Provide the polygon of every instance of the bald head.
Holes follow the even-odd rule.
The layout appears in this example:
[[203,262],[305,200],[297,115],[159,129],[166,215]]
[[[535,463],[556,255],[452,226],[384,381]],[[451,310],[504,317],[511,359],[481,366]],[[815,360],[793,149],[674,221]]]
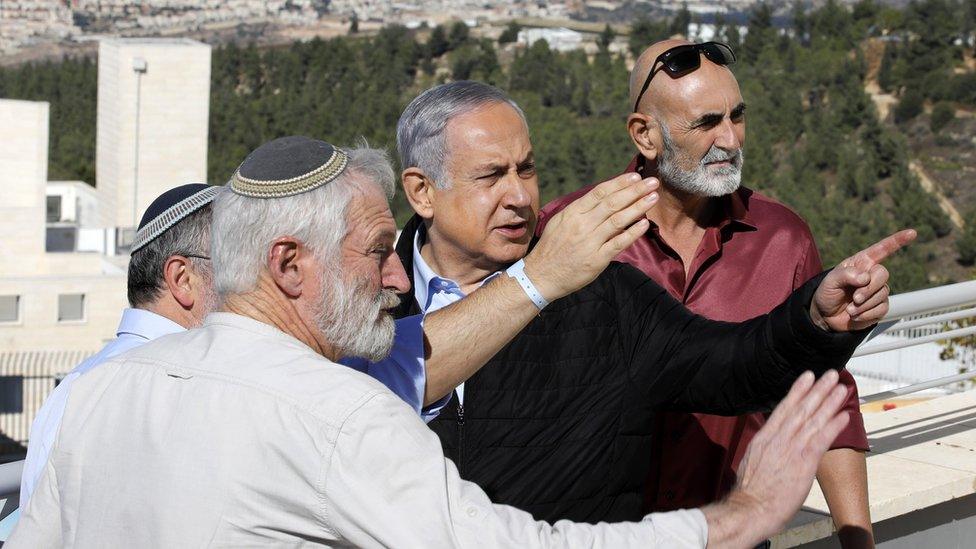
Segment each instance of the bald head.
[[[670,39],[653,44],[640,55],[631,74],[630,88],[631,100],[639,105],[627,120],[628,131],[640,155],[652,164],[664,187],[679,190],[690,196],[721,196],[734,191],[739,185],[743,158],[741,149],[745,136],[745,106],[736,79],[727,66],[716,64],[699,52],[700,67],[673,75],[654,66],[655,60],[666,51],[677,46],[692,45],[689,41]],[[639,95],[645,81],[654,69],[658,69],[644,93]]]
[[[655,43],[645,49],[637,59],[630,75],[629,91],[630,105],[634,104],[646,78],[652,68],[652,65],[657,57],[665,51],[671,48],[682,45],[691,44],[691,42],[681,39],[667,39]],[[645,96],[652,95],[656,83],[652,81],[647,91],[645,91]],[[646,104],[646,100],[641,103]]]
[[[662,70],[656,74],[642,97],[637,109],[640,112],[654,113],[671,108],[670,102],[688,94],[689,88],[718,86],[725,87],[734,87],[738,92],[738,85],[730,70],[725,66],[716,65],[702,55],[700,68],[689,73],[673,76]],[[630,105],[636,102],[647,75],[654,69],[654,61],[664,52],[677,46],[694,44],[689,41],[681,39],[667,39],[653,44],[643,51],[636,61],[630,77]]]

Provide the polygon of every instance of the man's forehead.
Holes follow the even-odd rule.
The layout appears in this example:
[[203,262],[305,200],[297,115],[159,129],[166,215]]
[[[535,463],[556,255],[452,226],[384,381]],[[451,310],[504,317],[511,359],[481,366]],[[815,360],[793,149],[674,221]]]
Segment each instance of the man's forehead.
[[700,69],[676,79],[662,79],[655,102],[666,110],[683,112],[693,117],[709,113],[730,111],[743,102],[740,90],[734,75],[725,67],[721,67],[704,62]]
[[395,221],[389,206],[389,202],[380,188],[376,185],[355,185],[347,214],[351,230],[361,229],[366,230],[382,230],[390,226],[395,232]]
[[525,122],[511,106],[503,103],[495,103],[460,115],[452,119],[448,125],[446,133],[449,148],[462,147],[466,149],[464,157],[458,159],[481,163],[505,159],[512,153],[523,155],[531,153],[531,144]]

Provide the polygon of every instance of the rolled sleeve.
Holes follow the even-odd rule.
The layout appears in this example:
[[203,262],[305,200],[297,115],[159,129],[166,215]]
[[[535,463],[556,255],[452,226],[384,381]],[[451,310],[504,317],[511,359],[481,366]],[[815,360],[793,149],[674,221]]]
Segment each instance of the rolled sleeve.
[[382,383],[406,403],[427,422],[435,418],[450,399],[450,395],[427,407],[423,406],[426,382],[423,324],[424,315],[415,315],[396,320],[395,338],[390,355],[382,361],[372,362],[362,358],[353,357],[341,359],[340,363],[369,375]]

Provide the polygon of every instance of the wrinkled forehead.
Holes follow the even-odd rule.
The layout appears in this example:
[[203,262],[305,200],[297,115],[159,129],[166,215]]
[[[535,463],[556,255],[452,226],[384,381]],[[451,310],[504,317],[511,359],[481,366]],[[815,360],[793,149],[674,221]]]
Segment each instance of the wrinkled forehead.
[[395,221],[386,196],[377,184],[359,184],[352,187],[352,193],[347,210],[347,236],[371,241],[391,239],[395,237],[396,227]]
[[727,67],[715,65],[703,58],[701,67],[697,70],[676,78],[662,72],[656,76],[649,90],[649,104],[660,113],[670,117],[675,115],[695,117],[712,112],[729,112],[744,101],[739,86],[732,72]]
[[504,103],[493,103],[454,117],[448,123],[445,133],[446,145],[451,154],[447,165],[450,170],[479,164],[520,161],[530,154],[532,149],[528,128],[525,122],[515,109]]

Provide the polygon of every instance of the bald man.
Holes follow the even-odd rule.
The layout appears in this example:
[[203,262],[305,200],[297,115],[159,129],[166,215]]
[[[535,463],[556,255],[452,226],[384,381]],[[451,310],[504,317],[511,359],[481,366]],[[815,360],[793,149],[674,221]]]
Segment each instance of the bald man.
[[[627,130],[637,152],[626,171],[660,179],[659,204],[646,215],[651,224],[646,234],[615,259],[637,266],[693,312],[716,320],[741,321],[767,313],[822,268],[820,256],[806,223],[786,206],[740,185],[747,108],[735,78],[728,67],[735,59],[727,45],[714,43],[696,45],[682,40],[666,40],[648,47],[637,60],[630,79],[630,103],[635,111],[627,118]],[[703,414],[666,413],[659,416],[645,498],[646,510],[667,510],[700,506],[724,497],[736,481],[736,472],[748,443],[766,420],[762,414],[726,417]],[[845,370],[841,380],[852,389],[846,407],[851,421],[819,464],[818,478],[845,547],[873,546],[864,455],[868,446],[853,378]],[[550,217],[587,192],[588,187],[549,203],[540,213],[539,233]]]

